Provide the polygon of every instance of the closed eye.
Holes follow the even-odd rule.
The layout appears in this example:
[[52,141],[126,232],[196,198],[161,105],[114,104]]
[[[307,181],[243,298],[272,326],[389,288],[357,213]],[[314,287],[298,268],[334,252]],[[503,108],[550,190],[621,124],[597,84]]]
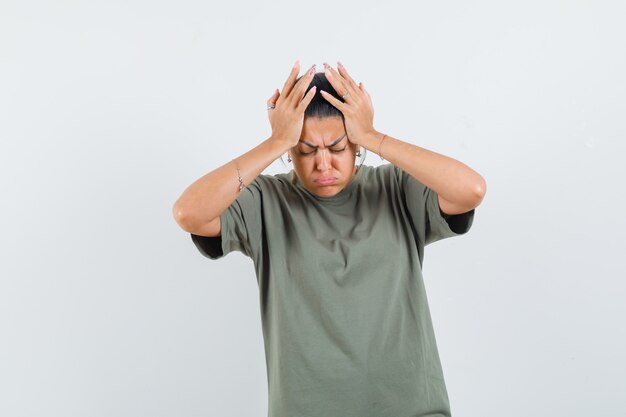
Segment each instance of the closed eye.
[[[343,147],[345,148],[339,149],[329,149],[330,151],[334,153],[338,153],[342,152],[346,150],[347,146]],[[298,152],[302,155],[311,155],[318,151],[316,150],[317,151],[305,152],[300,151]]]

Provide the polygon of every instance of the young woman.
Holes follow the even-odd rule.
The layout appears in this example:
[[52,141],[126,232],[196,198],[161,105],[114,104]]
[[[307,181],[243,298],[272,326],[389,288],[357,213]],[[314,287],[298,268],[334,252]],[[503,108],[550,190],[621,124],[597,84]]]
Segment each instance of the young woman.
[[[421,271],[425,245],[469,231],[476,209],[486,192],[486,183],[480,175],[461,162],[376,131],[374,127],[372,99],[361,83],[357,85],[340,63],[337,70],[327,65],[324,73],[315,73],[315,66],[298,79],[299,65],[297,61],[280,93],[277,89],[267,102],[272,135],[256,147],[195,181],[184,191],[173,207],[174,217],[182,229],[189,233],[200,252],[213,260],[235,250],[253,259],[258,282],[269,389],[269,416],[346,417],[383,416],[450,416],[450,408]],[[285,174],[263,175],[262,171],[286,151],[294,169]],[[375,152],[389,162],[375,167],[362,164],[366,150]]]

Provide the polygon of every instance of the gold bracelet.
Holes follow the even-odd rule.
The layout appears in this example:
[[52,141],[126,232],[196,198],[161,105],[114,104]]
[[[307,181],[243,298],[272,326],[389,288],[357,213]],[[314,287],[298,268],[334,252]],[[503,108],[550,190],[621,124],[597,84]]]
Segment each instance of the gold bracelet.
[[240,171],[236,160],[234,159],[231,160],[235,163],[235,165],[237,170],[239,183],[239,192],[241,192],[244,187],[246,187],[243,183],[243,179],[242,179]]
[[381,150],[382,143],[387,136],[387,134],[385,134],[381,140],[379,144],[378,153],[382,161],[383,160],[385,159],[382,157]]

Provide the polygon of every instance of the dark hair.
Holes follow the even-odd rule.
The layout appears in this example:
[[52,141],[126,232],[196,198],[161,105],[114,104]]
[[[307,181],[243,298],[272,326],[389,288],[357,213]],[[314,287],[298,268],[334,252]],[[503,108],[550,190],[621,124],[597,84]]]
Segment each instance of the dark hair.
[[[339,95],[327,79],[324,72],[317,72],[314,76],[306,90],[307,93],[313,86],[316,86],[316,91],[314,96],[305,110],[304,117],[329,118],[331,117],[344,118],[343,113],[322,96],[320,90],[323,90],[330,94],[341,102],[345,102]],[[301,76],[296,81],[300,80]]]

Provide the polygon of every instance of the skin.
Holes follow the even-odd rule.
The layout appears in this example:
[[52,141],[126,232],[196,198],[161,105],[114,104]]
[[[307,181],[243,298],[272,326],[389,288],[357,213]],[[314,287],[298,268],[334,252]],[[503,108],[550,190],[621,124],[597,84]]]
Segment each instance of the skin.
[[373,128],[373,117],[374,111],[371,96],[365,89],[362,83],[357,84],[339,62],[337,70],[325,64],[325,76],[338,94],[346,97],[343,102],[320,89],[321,95],[343,114],[349,139],[356,144],[373,151],[378,150],[379,155],[383,155],[387,161],[403,170],[437,193],[440,209],[443,215],[451,215],[464,213],[478,206],[482,201],[486,192],[486,181],[475,171],[460,161],[381,133]]
[[[304,187],[318,196],[329,197],[338,193],[350,183],[356,173],[355,161],[358,146],[348,140],[342,119],[338,117],[324,118],[317,118],[309,117],[304,120],[300,141],[289,152],[296,174]],[[330,184],[322,184],[314,181],[323,177],[333,177],[336,179]],[[340,138],[342,139],[333,146],[328,146]]]
[[[188,187],[174,205],[173,210],[176,221],[185,231],[203,236],[220,236],[220,215],[239,196],[237,174],[248,184],[281,155],[288,151],[294,161],[294,170],[307,189],[321,196],[332,196],[343,189],[353,178],[356,170],[354,166],[356,150],[360,146],[380,156],[390,163],[406,172],[437,193],[442,214],[451,215],[464,213],[478,206],[486,193],[486,182],[476,171],[459,161],[377,131],[373,125],[373,108],[371,96],[362,83],[356,83],[343,66],[339,65],[337,70],[325,64],[325,75],[336,92],[343,98],[343,102],[320,90],[323,97],[343,114],[343,118],[324,120],[306,119],[303,115],[315,92],[313,88],[306,94],[306,89],[314,74],[315,66],[296,83],[300,62],[296,62],[281,94],[278,88],[266,103],[274,107],[268,113],[272,130],[272,136],[251,150],[200,178]],[[327,145],[345,133],[348,137],[350,151],[331,153]],[[336,176],[336,181],[328,186],[323,186],[314,181],[321,176]],[[299,148],[305,140],[319,149],[315,150],[305,146],[302,151],[313,151],[314,155],[301,155]]]

